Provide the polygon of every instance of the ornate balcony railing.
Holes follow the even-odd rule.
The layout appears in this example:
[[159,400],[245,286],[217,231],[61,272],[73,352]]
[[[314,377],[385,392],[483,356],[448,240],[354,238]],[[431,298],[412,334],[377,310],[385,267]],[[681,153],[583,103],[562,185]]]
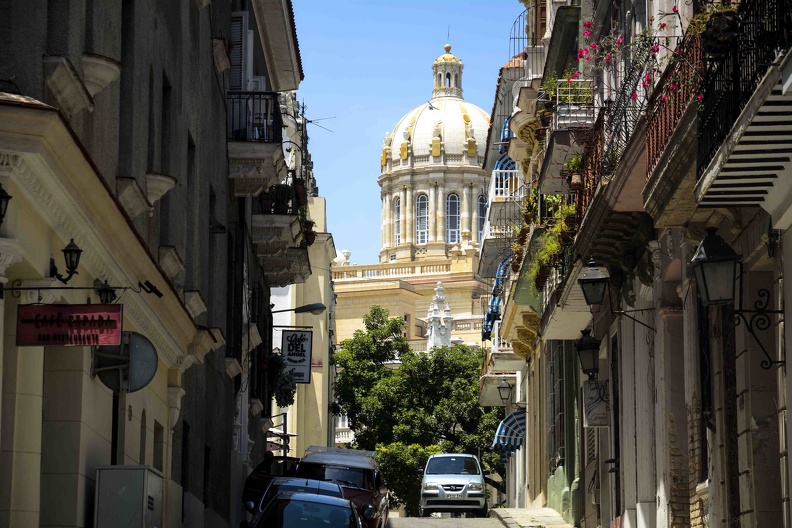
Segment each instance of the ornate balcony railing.
[[491,179],[489,196],[491,201],[514,201],[518,202],[523,200],[525,192],[525,181],[521,170],[493,170]]
[[274,143],[280,143],[282,139],[282,121],[277,92],[228,92],[227,97],[228,126],[227,137],[228,141],[240,141]]
[[700,177],[730,132],[738,117],[749,101],[779,51],[790,47],[792,0],[754,0],[750,2],[740,2],[738,9],[740,25],[732,45],[721,55],[709,58],[700,91],[703,97],[699,115],[699,135],[696,177]]
[[650,102],[647,112],[646,153],[647,179],[649,178],[666,148],[671,137],[674,133],[681,118],[697,94],[697,89],[703,72],[702,41],[702,34],[689,34],[682,41],[671,65],[666,69]]

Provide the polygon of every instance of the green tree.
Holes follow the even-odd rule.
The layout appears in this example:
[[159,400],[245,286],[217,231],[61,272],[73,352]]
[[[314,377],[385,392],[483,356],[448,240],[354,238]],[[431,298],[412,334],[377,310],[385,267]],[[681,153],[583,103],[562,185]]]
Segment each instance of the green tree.
[[426,354],[412,351],[403,335],[404,323],[400,318],[388,318],[388,311],[374,305],[364,319],[365,331],[357,331],[351,339],[344,341],[334,359],[339,368],[332,413],[347,415],[358,448],[377,451],[383,465],[383,471],[395,498],[394,505],[405,504],[408,514],[416,514],[420,480],[417,470],[422,467],[429,452],[463,452],[482,455],[485,467],[493,468],[498,456],[487,451],[502,415],[501,409],[481,408],[478,403],[479,380],[484,351],[459,346],[434,348]]

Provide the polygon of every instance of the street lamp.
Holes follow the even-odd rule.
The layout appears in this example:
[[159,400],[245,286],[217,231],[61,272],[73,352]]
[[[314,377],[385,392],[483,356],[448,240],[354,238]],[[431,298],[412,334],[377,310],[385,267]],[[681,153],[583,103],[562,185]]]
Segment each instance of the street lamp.
[[511,399],[511,394],[513,390],[513,386],[506,381],[507,380],[502,380],[498,387],[499,396],[504,406],[506,406]]
[[574,345],[579,357],[583,373],[588,375],[589,380],[596,380],[599,368],[599,357],[600,341],[590,335],[591,329],[587,328],[581,331],[582,335],[578,340],[574,341]]
[[59,274],[53,258],[50,261],[50,275],[65,284],[76,274],[82,251],[75,243],[72,238],[69,243],[63,250],[67,274],[65,277]]
[[6,214],[9,202],[12,197],[3,187],[0,183],[0,224],[2,224]]
[[733,309],[733,320],[734,326],[744,323],[748,332],[766,357],[760,363],[762,368],[769,369],[774,365],[785,365],[785,360],[773,360],[762,342],[756,334],[756,330],[766,330],[773,327],[770,314],[782,314],[783,310],[767,310],[770,299],[770,290],[761,287],[757,293],[759,299],[754,304],[752,309],[743,308],[743,265],[741,256],[734,251],[723,238],[717,235],[717,228],[707,228],[707,234],[701,242],[689,264],[695,273],[697,289],[702,302],[705,306],[722,305],[733,306],[739,290],[739,299],[737,307]]
[[326,310],[326,306],[323,303],[319,302],[317,303],[313,303],[293,308],[277,310],[273,310],[271,313],[293,312],[297,314],[304,313],[310,313],[313,315],[318,315],[322,313]]
[[600,270],[592,257],[589,261],[588,268],[578,280],[580,286],[586,303],[589,307],[602,305],[604,301],[606,288],[608,293],[610,313],[613,315],[621,315],[653,331],[657,331],[653,327],[628,314],[637,312],[650,311],[655,308],[648,308],[632,310],[613,310],[614,303],[611,298],[610,277]]

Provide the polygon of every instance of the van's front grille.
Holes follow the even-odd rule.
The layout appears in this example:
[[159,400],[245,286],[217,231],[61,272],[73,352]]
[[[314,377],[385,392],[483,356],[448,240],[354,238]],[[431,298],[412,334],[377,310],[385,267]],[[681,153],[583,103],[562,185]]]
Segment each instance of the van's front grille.
[[458,484],[445,484],[447,485],[442,485],[443,489],[448,492],[457,492],[461,491],[464,487],[464,485]]

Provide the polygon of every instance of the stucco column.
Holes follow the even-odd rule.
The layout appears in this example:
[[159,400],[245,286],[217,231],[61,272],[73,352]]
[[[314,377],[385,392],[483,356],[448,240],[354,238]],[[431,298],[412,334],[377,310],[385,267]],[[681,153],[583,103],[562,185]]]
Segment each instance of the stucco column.
[[463,191],[460,216],[460,240],[465,230],[471,230],[470,221],[470,192],[471,184],[467,184],[463,186]]
[[437,241],[437,221],[435,212],[437,211],[436,194],[436,185],[430,184],[429,188],[428,203],[428,240],[430,243]]
[[[479,237],[479,231],[478,227],[479,221],[479,212],[478,197],[471,192],[471,200],[475,200],[471,204],[471,240],[474,244],[480,242]],[[471,189],[472,191],[472,184]]]
[[442,183],[438,185],[437,192],[437,236],[438,240],[444,241],[446,240],[445,233],[445,193],[444,186]]
[[402,242],[408,244],[412,244],[414,239],[415,230],[414,219],[415,218],[413,200],[413,194],[412,189],[408,189],[405,185],[402,192],[404,198],[403,202],[404,206],[404,212],[402,216],[405,220],[402,224],[402,229],[405,235]]
[[[44,347],[16,347],[14,334],[3,333],[3,363],[2,422],[0,429],[0,528],[38,528],[40,519],[41,485],[41,465]],[[54,303],[56,299],[52,290],[40,290],[41,299],[37,290],[26,302]],[[15,310],[10,310],[7,314],[10,321]],[[7,297],[6,301],[13,305],[18,304]],[[46,286],[52,286],[48,279]]]

